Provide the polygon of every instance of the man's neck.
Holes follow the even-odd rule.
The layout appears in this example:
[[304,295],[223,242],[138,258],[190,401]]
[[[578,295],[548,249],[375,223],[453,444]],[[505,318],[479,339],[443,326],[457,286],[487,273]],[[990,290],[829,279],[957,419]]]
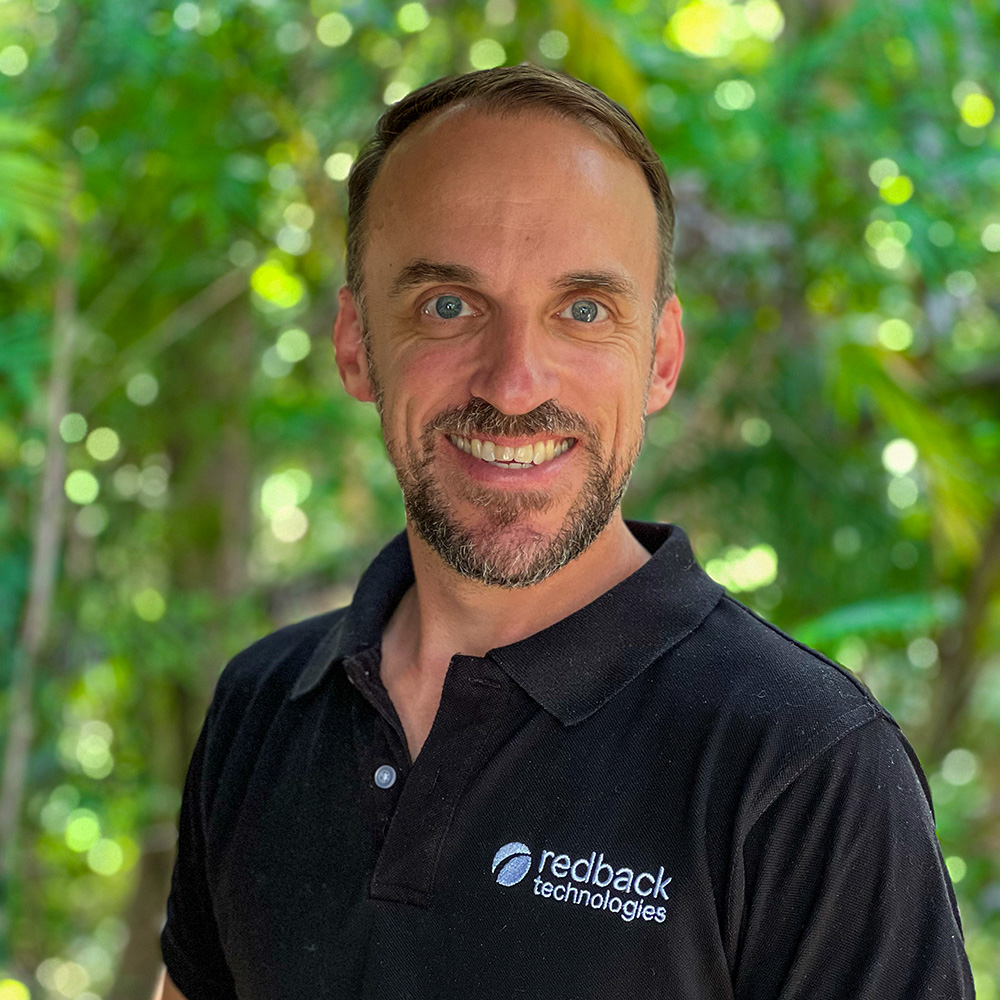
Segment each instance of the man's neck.
[[383,657],[429,684],[441,683],[452,656],[458,653],[481,656],[494,647],[508,645],[544,629],[586,605],[640,568],[650,557],[648,551],[632,535],[619,512],[586,551],[537,585],[511,589],[479,584],[458,574],[408,526],[407,531],[416,582],[400,601],[383,634]]

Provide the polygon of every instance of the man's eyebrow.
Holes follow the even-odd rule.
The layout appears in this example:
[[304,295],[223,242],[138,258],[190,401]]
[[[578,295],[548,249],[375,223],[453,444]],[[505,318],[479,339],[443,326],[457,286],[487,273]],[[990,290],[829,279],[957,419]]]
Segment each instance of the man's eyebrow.
[[423,258],[419,258],[406,263],[396,276],[389,290],[390,298],[394,298],[411,288],[430,282],[476,284],[482,281],[482,275],[475,269],[469,266],[452,263],[436,262]]
[[[484,283],[484,276],[471,266],[447,262],[438,262],[423,258],[416,258],[402,267],[389,288],[390,299],[397,297],[407,290],[428,283],[446,283],[451,282],[474,285]],[[637,302],[639,297],[634,282],[619,273],[598,270],[571,272],[561,276],[552,283],[552,288],[560,290],[580,290],[593,289],[624,297]]]
[[637,302],[639,297],[634,282],[620,274],[608,271],[583,271],[570,273],[562,276],[553,283],[553,287],[557,289],[575,290],[595,289],[614,295],[618,295]]

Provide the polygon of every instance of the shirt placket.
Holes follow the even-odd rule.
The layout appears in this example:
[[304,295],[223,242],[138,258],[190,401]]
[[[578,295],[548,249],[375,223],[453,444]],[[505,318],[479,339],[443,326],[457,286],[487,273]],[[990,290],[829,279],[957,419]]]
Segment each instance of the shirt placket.
[[509,697],[509,682],[501,669],[489,659],[469,656],[453,656],[444,682],[440,704],[430,732],[415,762],[411,763],[401,722],[378,676],[379,653],[375,647],[345,663],[352,680],[379,714],[369,731],[369,754],[362,753],[376,832],[376,858],[369,889],[372,898],[426,907],[432,896],[438,859],[458,802],[481,763],[491,733],[497,726]]
[[372,856],[377,858],[381,850],[404,783],[411,767],[404,731],[394,707],[379,677],[380,651],[376,645],[346,659],[344,664],[349,680],[364,698],[367,705],[355,702],[353,716],[359,783],[362,789],[363,807],[372,836]]

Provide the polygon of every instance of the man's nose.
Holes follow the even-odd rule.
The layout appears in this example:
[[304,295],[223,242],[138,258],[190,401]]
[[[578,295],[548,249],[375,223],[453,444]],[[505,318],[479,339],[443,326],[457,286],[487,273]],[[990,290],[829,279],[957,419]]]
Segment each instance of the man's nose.
[[504,414],[518,414],[530,412],[543,402],[558,397],[558,374],[552,352],[554,346],[551,335],[542,322],[533,319],[523,312],[510,312],[495,318],[482,333],[481,345],[470,386],[470,394],[485,399]]

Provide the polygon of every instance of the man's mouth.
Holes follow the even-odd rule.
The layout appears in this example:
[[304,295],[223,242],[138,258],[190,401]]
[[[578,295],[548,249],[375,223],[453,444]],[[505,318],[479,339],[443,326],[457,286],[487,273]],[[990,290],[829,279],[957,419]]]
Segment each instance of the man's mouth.
[[483,461],[509,468],[529,468],[546,463],[566,452],[575,442],[576,438],[547,439],[515,446],[503,445],[488,440],[468,438],[453,434],[448,434],[449,439],[456,447],[470,455]]

